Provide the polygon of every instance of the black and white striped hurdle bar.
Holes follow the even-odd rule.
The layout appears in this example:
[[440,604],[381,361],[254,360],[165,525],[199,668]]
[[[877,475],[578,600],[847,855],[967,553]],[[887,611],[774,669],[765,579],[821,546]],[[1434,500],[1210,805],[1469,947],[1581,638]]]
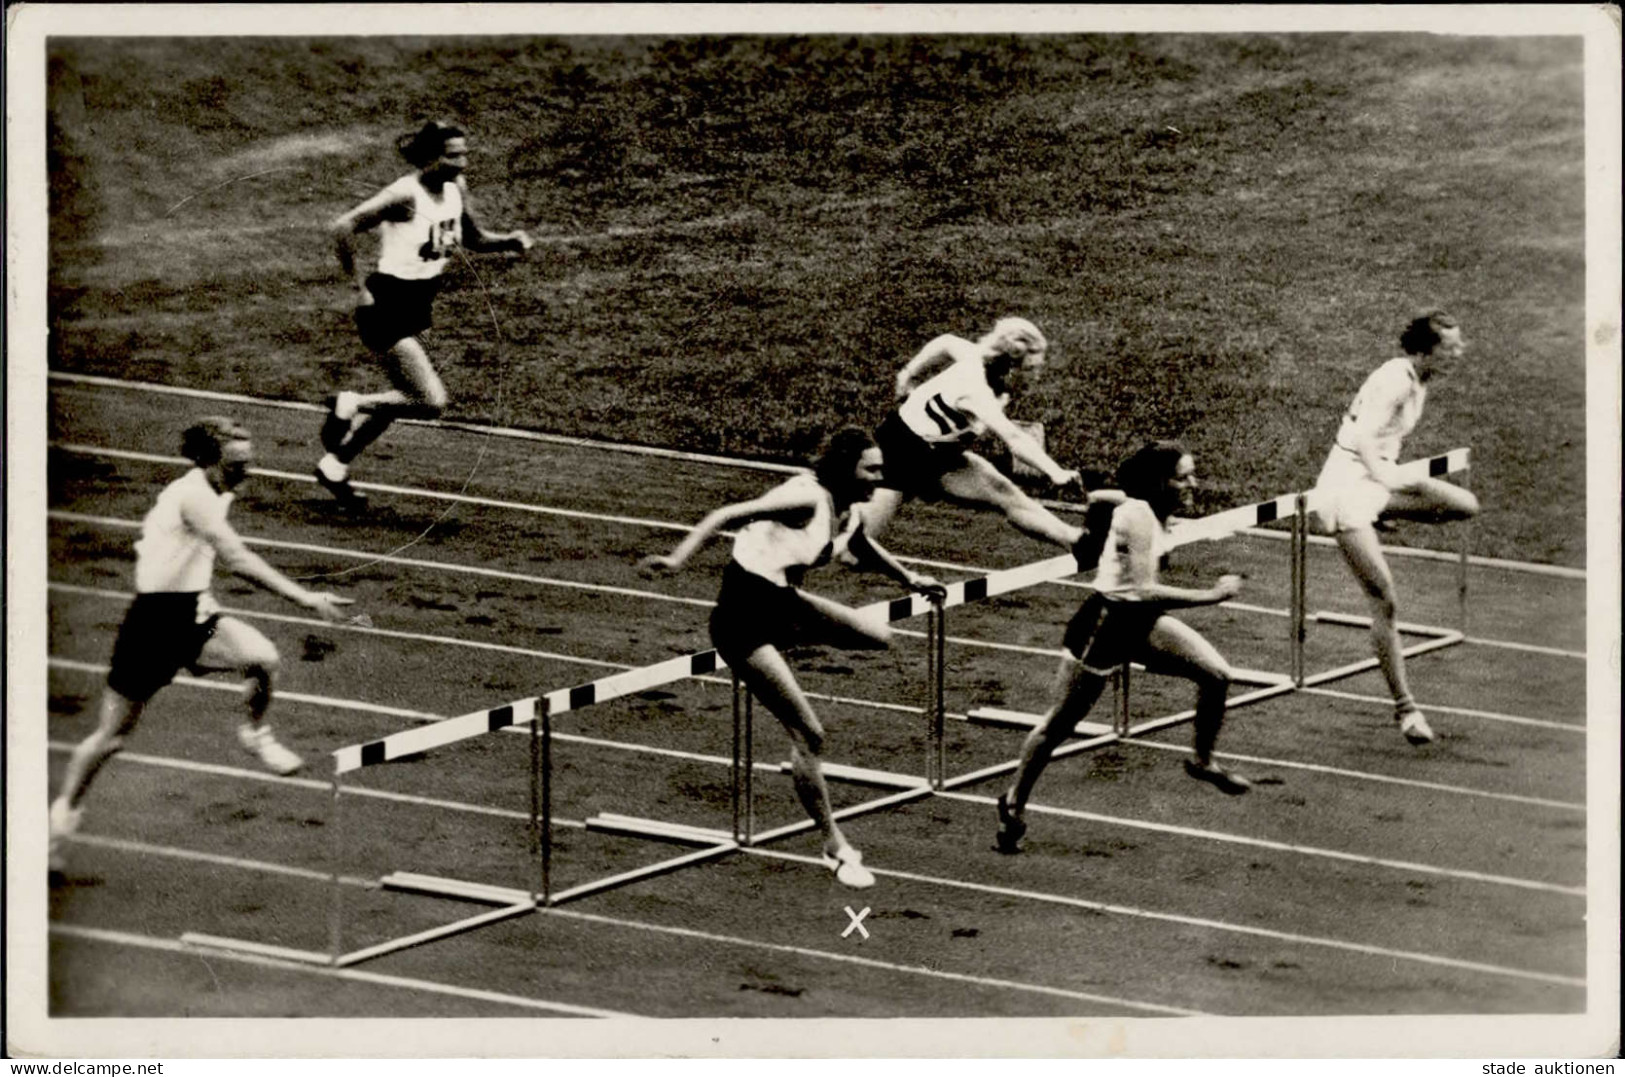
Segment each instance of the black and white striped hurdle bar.
[[[1247,528],[1291,518],[1297,514],[1299,493],[1291,493],[1179,524],[1170,530],[1170,548],[1228,537]],[[1076,563],[1070,554],[1066,554],[948,585],[943,609],[969,603],[1077,574]],[[1400,476],[1407,480],[1439,476],[1467,469],[1470,450],[1462,447],[1436,457],[1409,462],[1399,467]],[[927,613],[933,606],[929,597],[912,595],[865,606],[865,610],[885,608],[889,622]]]
[[512,702],[392,734],[381,739],[336,750],[333,754],[335,775],[383,763],[476,736],[535,721],[544,706],[550,715],[557,715],[683,679],[712,673],[727,666],[712,649],[605,677],[594,682]]
[[[534,721],[543,705],[553,716],[695,676],[710,674],[727,666],[712,649],[616,674],[582,685],[520,700],[392,734],[381,739],[336,750],[333,754],[336,775],[383,763],[476,736]],[[1062,555],[950,584],[942,608],[966,604],[1077,574],[1077,565],[1071,554]],[[1174,527],[1170,534],[1172,547],[1221,538],[1246,528],[1293,517],[1297,511],[1297,493],[1228,510]],[[1469,450],[1463,447],[1433,458],[1411,461],[1399,467],[1401,478],[1439,477],[1468,468]],[[884,611],[888,621],[899,621],[931,611],[932,600],[916,594],[875,602],[861,608],[864,612]]]

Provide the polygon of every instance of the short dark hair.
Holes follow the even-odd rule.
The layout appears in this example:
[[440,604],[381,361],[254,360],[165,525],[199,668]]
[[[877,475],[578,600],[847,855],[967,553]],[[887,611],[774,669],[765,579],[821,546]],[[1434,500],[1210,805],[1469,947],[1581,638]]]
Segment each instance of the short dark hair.
[[1427,355],[1440,343],[1442,330],[1460,325],[1454,317],[1443,309],[1436,309],[1415,317],[1401,334],[1400,344],[1407,355]]
[[208,468],[219,462],[222,456],[224,444],[234,440],[245,440],[249,438],[249,431],[234,419],[226,416],[207,416],[201,418],[185,430],[182,437],[181,454],[199,467]]
[[837,431],[829,437],[812,469],[819,483],[836,495],[839,501],[851,489],[858,461],[867,450],[877,445],[870,431],[854,426],[848,426]]
[[1174,476],[1179,460],[1189,453],[1180,442],[1169,440],[1155,440],[1147,443],[1120,463],[1116,473],[1116,484],[1126,497],[1155,504],[1169,479]]
[[453,139],[467,137],[459,127],[431,119],[415,132],[402,135],[396,142],[398,151],[404,159],[415,167],[422,168],[434,162],[442,153],[447,142]]

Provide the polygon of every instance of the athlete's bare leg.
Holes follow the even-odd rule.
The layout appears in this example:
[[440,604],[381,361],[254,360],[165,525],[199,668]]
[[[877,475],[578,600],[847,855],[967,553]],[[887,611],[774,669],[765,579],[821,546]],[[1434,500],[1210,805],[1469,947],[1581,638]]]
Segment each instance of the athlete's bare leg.
[[1082,529],[1064,522],[1030,497],[986,460],[974,453],[966,453],[962,465],[940,476],[940,485],[944,495],[961,504],[1000,511],[1019,531],[1070,550],[1082,535]]

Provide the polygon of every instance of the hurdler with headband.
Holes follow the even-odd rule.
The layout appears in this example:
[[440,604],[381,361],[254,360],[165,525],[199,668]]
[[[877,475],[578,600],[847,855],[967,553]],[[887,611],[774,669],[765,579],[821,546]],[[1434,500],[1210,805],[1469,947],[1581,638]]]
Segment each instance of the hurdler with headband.
[[122,746],[150,699],[184,668],[196,674],[230,671],[246,681],[246,719],[239,728],[240,744],[275,774],[289,774],[300,768],[302,760],[274,737],[266,719],[280,657],[274,645],[256,628],[222,612],[209,591],[216,555],[235,573],[310,610],[331,623],[345,619],[341,608],[353,600],[305,589],[249,550],[225,517],[236,492],[247,477],[253,449],[248,430],[229,418],[209,415],[184,431],[181,452],[196,466],[164,488],[142,522],[140,539],[135,543],[135,597],[118,631],[95,730],[74,748],[49,813],[51,871],[63,870],[63,840],[79,828],[84,796],[97,772]]
[[[527,232],[486,233],[474,219],[463,174],[468,163],[468,141],[462,129],[431,120],[397,142],[398,151],[415,169],[336,219],[331,226],[341,267],[354,279],[357,292],[355,319],[363,344],[381,358],[392,388],[375,394],[344,391],[331,395],[320,439],[326,452],[317,465],[316,478],[346,510],[360,510],[366,500],[349,482],[349,465],[398,418],[435,419],[447,405],[447,393],[418,336],[432,325],[432,306],[451,254],[458,247],[474,252],[525,252],[534,245]],[[377,265],[370,274],[362,270],[356,256],[355,237],[375,229],[379,235]]]

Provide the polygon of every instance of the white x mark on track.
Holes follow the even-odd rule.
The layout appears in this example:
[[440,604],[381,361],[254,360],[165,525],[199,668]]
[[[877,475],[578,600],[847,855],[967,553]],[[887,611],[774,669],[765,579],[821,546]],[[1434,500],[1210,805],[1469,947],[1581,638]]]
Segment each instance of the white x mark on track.
[[871,907],[865,907],[860,912],[854,913],[850,906],[845,906],[844,910],[850,919],[850,923],[841,933],[842,938],[848,937],[854,929],[861,933],[862,937],[866,939],[870,937],[867,929],[862,926],[862,921],[871,911]]

